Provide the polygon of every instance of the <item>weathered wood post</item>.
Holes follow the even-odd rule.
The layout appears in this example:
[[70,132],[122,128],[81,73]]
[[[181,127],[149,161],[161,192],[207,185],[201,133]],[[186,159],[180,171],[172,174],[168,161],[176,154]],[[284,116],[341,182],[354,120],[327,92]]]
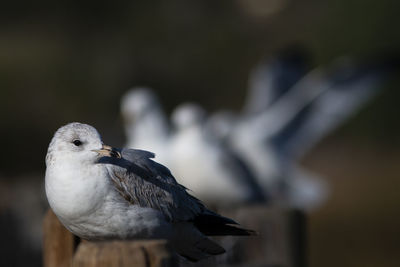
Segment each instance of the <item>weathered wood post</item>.
[[49,210],[45,217],[43,225],[44,238],[43,255],[44,267],[129,267],[174,267],[179,265],[177,256],[169,245],[166,240],[146,240],[124,241],[109,241],[97,242],[81,241],[77,247],[79,239],[69,232],[59,221],[53,212]]
[[43,224],[43,259],[44,267],[70,267],[72,263],[72,260],[75,248],[75,239],[74,235],[69,232],[59,221],[50,208],[45,216]]

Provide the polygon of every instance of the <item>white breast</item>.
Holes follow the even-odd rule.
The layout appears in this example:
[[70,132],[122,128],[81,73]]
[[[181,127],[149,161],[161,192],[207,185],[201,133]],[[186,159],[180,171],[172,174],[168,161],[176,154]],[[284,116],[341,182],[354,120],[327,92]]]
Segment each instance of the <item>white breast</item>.
[[90,168],[81,168],[81,166],[71,166],[64,164],[55,164],[47,167],[45,182],[46,192],[49,203],[56,215],[66,220],[73,220],[87,216],[89,216],[103,205],[104,198],[108,190],[106,178],[106,169],[101,165],[97,165],[93,164]]

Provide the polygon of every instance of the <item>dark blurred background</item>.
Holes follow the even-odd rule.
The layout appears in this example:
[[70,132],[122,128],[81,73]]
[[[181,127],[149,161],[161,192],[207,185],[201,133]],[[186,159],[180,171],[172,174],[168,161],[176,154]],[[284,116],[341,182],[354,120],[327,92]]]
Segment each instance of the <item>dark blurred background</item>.
[[[57,128],[71,121],[85,122],[94,126],[102,133],[106,143],[121,146],[124,142],[122,121],[119,111],[120,98],[125,91],[136,84],[153,87],[168,112],[183,101],[196,101],[212,111],[222,108],[239,109],[243,103],[250,69],[261,60],[272,56],[285,47],[296,45],[304,46],[309,52],[312,66],[324,65],[341,56],[351,56],[361,61],[400,53],[399,17],[400,3],[394,0],[348,0],[304,1],[282,0],[188,1],[115,1],[111,2],[51,1],[7,1],[0,5],[0,135],[3,151],[0,155],[0,214],[2,266],[24,266],[28,259],[32,267],[41,265],[40,242],[40,223],[46,200],[43,194],[44,159],[49,141]],[[400,193],[400,163],[399,87],[400,79],[395,77],[388,81],[373,100],[342,127],[320,143],[303,161],[307,168],[325,175],[332,187],[331,197],[325,205],[308,216],[309,266],[400,266]],[[17,231],[21,226],[26,232]]]

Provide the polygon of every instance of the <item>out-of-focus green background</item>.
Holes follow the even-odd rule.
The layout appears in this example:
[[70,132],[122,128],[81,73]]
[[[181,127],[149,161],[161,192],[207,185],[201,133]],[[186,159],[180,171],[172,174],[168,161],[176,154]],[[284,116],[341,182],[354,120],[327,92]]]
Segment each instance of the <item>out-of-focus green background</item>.
[[[92,2],[70,1],[22,1],[2,2],[0,10],[0,137],[2,141],[2,152],[0,156],[0,225],[4,234],[0,245],[4,252],[19,252],[24,246],[24,237],[13,235],[14,219],[7,217],[11,203],[19,200],[24,191],[14,190],[17,185],[33,183],[40,186],[44,175],[44,159],[49,141],[57,128],[71,121],[85,122],[94,125],[102,134],[106,142],[118,146],[124,143],[122,120],[119,113],[120,96],[133,85],[146,85],[154,88],[168,111],[181,102],[189,100],[198,102],[212,111],[221,108],[239,109],[243,103],[249,70],[262,59],[270,57],[288,45],[299,44],[306,47],[312,57],[311,64],[315,66],[328,63],[339,56],[350,55],[362,61],[400,52],[400,2],[393,0],[328,0],[324,1],[310,0],[301,1],[287,0],[185,1],[126,1]],[[376,98],[342,127],[326,139],[304,159],[304,164],[314,171],[326,176],[332,187],[332,195],[326,204],[309,216],[309,265],[313,267],[322,266],[400,266],[400,193],[400,169],[399,78],[394,78],[385,84]],[[16,266],[24,266],[21,253],[3,257],[3,261]],[[25,254],[32,264],[40,265],[40,250]],[[29,214],[30,206],[24,205],[19,208]],[[41,198],[42,190],[31,198]],[[24,227],[29,227],[29,220]]]

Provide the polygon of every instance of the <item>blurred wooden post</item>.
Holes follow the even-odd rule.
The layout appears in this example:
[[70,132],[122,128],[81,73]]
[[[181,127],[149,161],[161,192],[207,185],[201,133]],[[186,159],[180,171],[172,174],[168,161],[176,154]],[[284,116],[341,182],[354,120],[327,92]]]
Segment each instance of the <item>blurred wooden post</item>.
[[73,260],[73,267],[126,267],[130,266],[141,267],[167,267],[178,266],[177,258],[174,253],[165,240],[139,240],[137,241],[118,241],[96,242],[82,242],[79,246]]
[[75,245],[75,238],[59,221],[51,209],[49,209],[45,216],[43,224],[43,259],[44,267],[70,267],[72,263]]
[[258,231],[258,236],[254,237],[236,237],[232,239],[232,247],[228,249],[227,261],[232,264],[245,264],[268,266],[297,267],[302,267],[306,265],[305,259],[306,249],[306,226],[305,215],[300,211],[292,209],[277,207],[256,206],[245,206],[234,209],[230,209],[218,210],[222,214],[232,218],[241,224],[244,227]]

